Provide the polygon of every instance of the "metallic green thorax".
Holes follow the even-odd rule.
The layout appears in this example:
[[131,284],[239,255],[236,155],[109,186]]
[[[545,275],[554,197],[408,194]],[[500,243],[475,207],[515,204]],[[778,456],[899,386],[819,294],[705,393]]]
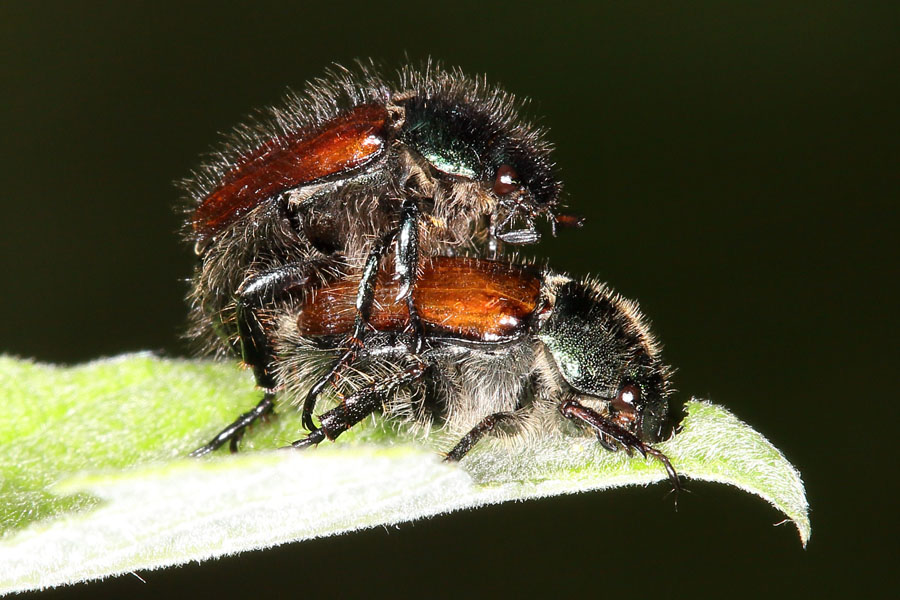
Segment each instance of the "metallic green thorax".
[[479,148],[472,143],[474,134],[469,118],[456,111],[420,100],[411,102],[406,111],[406,124],[400,137],[404,142],[416,150],[439,171],[449,174],[472,179],[478,178],[484,170],[478,153]]
[[651,352],[646,333],[638,315],[622,309],[621,302],[610,290],[603,288],[597,289],[585,283],[570,281],[558,287],[553,311],[538,333],[538,337],[550,352],[562,377],[575,392],[611,401],[626,384],[633,384],[641,390],[640,399],[634,407],[643,417],[644,434],[649,441],[657,438],[660,426],[667,413],[667,377],[670,370]]

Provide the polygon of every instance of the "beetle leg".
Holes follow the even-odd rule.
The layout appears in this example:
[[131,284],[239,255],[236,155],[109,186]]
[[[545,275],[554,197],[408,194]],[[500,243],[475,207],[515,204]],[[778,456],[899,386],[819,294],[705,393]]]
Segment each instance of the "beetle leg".
[[237,446],[247,427],[260,418],[273,412],[275,391],[277,384],[272,369],[274,354],[257,310],[288,297],[293,293],[306,287],[314,277],[315,269],[313,264],[292,263],[254,275],[246,279],[237,291],[236,310],[236,319],[242,361],[253,369],[257,385],[265,390],[264,397],[255,408],[241,415],[207,444],[190,454],[195,457],[214,451],[228,441],[232,453],[237,451]]
[[[616,444],[614,439],[607,434],[601,431],[595,431],[598,441],[603,448],[612,452],[617,452],[621,448]],[[627,451],[630,453],[630,449]]]
[[355,360],[357,352],[363,346],[359,339],[354,337],[349,340],[348,348],[345,351],[328,372],[314,384],[307,394],[302,407],[301,418],[304,427],[311,432],[316,432],[317,428],[313,422],[312,418],[312,414],[319,396],[324,388],[333,383],[336,378],[341,371]]
[[505,421],[513,420],[516,418],[516,414],[512,412],[497,412],[486,417],[476,425],[446,454],[445,462],[458,462],[487,434],[492,432],[498,425]]
[[304,438],[293,442],[291,447],[300,449],[315,445],[327,439],[333,440],[382,406],[385,397],[399,386],[415,382],[423,376],[427,367],[424,362],[420,361],[395,375],[362,388],[347,397],[333,409],[323,414],[319,418],[321,426],[313,430]]
[[494,221],[497,214],[496,210],[490,217],[489,234],[492,238],[496,238],[500,239],[501,237],[497,232],[507,228],[512,221],[515,215],[515,210],[514,207],[508,210],[504,218],[498,223]]
[[515,245],[527,245],[534,244],[540,241],[541,235],[532,223],[529,227],[525,228],[507,231],[497,235],[498,238],[504,242]]
[[411,350],[414,354],[420,354],[424,344],[424,332],[415,303],[415,286],[418,275],[418,268],[420,216],[418,204],[415,199],[409,198],[404,201],[402,218],[399,233],[397,238],[396,271],[400,279],[400,290],[396,297],[397,301],[405,299],[409,315],[409,323],[413,336],[413,342]]
[[[516,195],[515,199],[503,201],[503,205],[507,208],[506,216],[497,224],[492,223],[489,231],[491,235],[507,243],[515,245],[528,245],[537,243],[542,236],[535,226],[535,219],[538,213],[522,203],[520,197]],[[518,229],[509,229],[518,215],[526,219],[526,226]]]
[[607,419],[595,411],[574,400],[566,400],[560,404],[559,410],[564,417],[574,420],[579,420],[587,424],[600,434],[607,436],[607,440],[611,439],[620,444],[627,450],[636,450],[643,456],[651,455],[663,464],[676,492],[681,490],[678,474],[665,454],[646,444],[634,435],[620,426]]
[[257,406],[240,416],[230,425],[224,429],[205,445],[193,451],[189,456],[194,457],[199,457],[212,452],[228,442],[232,453],[237,451],[237,445],[248,426],[258,419],[272,413],[274,405],[274,393],[267,392]]
[[257,311],[263,307],[287,298],[291,294],[308,286],[314,276],[312,265],[304,265],[300,263],[293,263],[254,275],[243,282],[237,292],[236,317],[242,361],[252,367],[258,386],[271,391],[277,386],[272,370],[273,352],[263,325],[260,320]]
[[316,429],[312,416],[318,397],[326,386],[333,382],[337,375],[354,361],[363,344],[376,286],[380,262],[393,240],[397,238],[396,271],[400,279],[400,290],[395,300],[405,299],[409,315],[409,324],[414,338],[410,349],[413,354],[419,354],[424,346],[424,332],[415,302],[415,285],[418,274],[420,212],[416,200],[411,198],[404,200],[400,228],[389,232],[380,238],[368,256],[359,284],[356,305],[357,310],[353,333],[348,340],[348,348],[331,369],[311,388],[304,401],[302,409],[302,423],[311,433]]
[[315,409],[316,402],[323,389],[332,383],[342,370],[351,364],[356,358],[357,354],[362,348],[372,304],[374,300],[379,264],[391,242],[397,234],[397,230],[392,230],[378,240],[367,258],[358,287],[356,303],[356,314],[353,332],[347,340],[347,348],[329,371],[312,386],[303,402],[301,417],[304,426],[311,432],[317,429],[312,419],[312,413]]

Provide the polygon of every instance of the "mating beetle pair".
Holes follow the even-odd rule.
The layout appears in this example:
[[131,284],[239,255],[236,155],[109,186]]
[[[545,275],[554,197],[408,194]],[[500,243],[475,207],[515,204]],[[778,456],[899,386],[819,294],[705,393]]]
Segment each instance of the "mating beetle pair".
[[[191,292],[193,336],[208,349],[236,353],[252,368],[264,395],[261,402],[193,454],[203,455],[228,442],[233,451],[247,426],[273,409],[277,393],[301,403],[307,434],[292,445],[300,448],[336,437],[374,411],[425,425],[437,424],[460,439],[447,453],[448,460],[460,460],[482,437],[497,428],[509,432],[558,427],[560,419],[583,423],[608,450],[623,448],[658,457],[677,486],[677,475],[666,457],[649,445],[660,440],[667,417],[670,369],[661,362],[657,346],[635,306],[598,283],[582,281],[503,258],[504,245],[536,244],[540,218],[552,226],[579,224],[577,219],[559,212],[560,189],[543,132],[522,121],[514,98],[479,81],[429,65],[423,70],[404,69],[393,85],[363,66],[357,74],[339,70],[270,114],[270,124],[237,130],[231,144],[187,184],[194,204],[187,231],[200,257]],[[335,407],[313,419],[321,399]]]

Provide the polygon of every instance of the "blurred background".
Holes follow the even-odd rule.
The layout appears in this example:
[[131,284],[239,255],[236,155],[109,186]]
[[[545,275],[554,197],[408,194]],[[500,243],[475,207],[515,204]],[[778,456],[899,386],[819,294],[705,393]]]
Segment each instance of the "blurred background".
[[666,348],[681,399],[698,395],[726,406],[769,438],[803,473],[812,510],[813,539],[802,551],[795,530],[762,501],[726,487],[693,483],[676,511],[663,486],[505,505],[155,572],[51,591],[46,597],[140,597],[199,594],[229,598],[295,595],[392,597],[569,594],[648,597],[882,595],[895,583],[896,535],[897,278],[900,28],[896,2],[862,8],[838,3],[622,3],[575,6],[421,1],[407,4],[349,3],[16,3],[0,3],[0,129],[2,312],[0,353],[68,364],[147,348],[166,356],[183,356],[184,295],[194,256],[179,240],[176,180],[188,174],[224,131],[336,62],[372,56],[391,68],[432,56],[534,99],[531,114],[550,128],[571,208],[589,218],[586,228],[546,240],[537,250],[559,270],[595,274],[641,304]]

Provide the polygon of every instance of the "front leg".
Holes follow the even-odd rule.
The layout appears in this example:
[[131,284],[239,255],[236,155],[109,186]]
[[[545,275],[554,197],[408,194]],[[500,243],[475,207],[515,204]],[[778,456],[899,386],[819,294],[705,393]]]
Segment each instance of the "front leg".
[[653,456],[663,464],[676,492],[681,491],[678,475],[668,458],[661,452],[643,442],[633,434],[589,408],[574,400],[566,400],[559,405],[559,412],[568,419],[581,421],[587,424],[608,443],[610,439],[622,445],[627,450],[636,449],[644,458],[649,454]]
[[[529,245],[539,243],[541,236],[540,232],[536,229],[535,220],[537,214],[531,207],[521,202],[521,195],[517,195],[513,198],[501,200],[500,204],[506,211],[505,216],[498,222],[498,214],[496,210],[491,216],[491,222],[489,233],[491,237],[512,245]],[[519,219],[525,219],[524,227],[512,229]]]

